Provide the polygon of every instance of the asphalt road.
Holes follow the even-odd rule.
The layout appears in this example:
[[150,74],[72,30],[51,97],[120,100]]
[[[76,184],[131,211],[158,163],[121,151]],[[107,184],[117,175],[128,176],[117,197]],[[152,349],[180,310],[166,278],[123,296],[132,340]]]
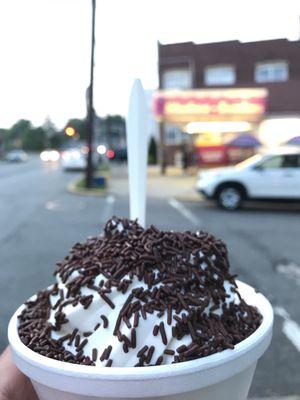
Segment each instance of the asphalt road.
[[[278,206],[270,208],[251,207],[234,213],[224,212],[205,202],[181,202],[171,198],[153,198],[148,199],[147,214],[147,223],[153,223],[164,229],[192,230],[205,229],[226,241],[230,250],[230,257],[233,273],[239,274],[239,278],[255,287],[269,298],[276,310],[274,336],[271,346],[259,362],[249,397],[263,397],[300,395],[300,309],[299,304],[300,282],[300,255],[299,248],[300,226],[300,212],[287,207],[283,210]],[[65,256],[72,244],[100,231],[108,218],[112,215],[128,216],[128,199],[123,190],[121,194],[115,192],[105,198],[85,197],[69,194],[65,187],[76,175],[62,172],[58,165],[42,165],[38,158],[33,157],[27,164],[8,164],[0,163],[0,253],[1,257],[0,272],[0,351],[6,344],[6,329],[9,318],[17,306],[38,290],[50,284],[53,280],[52,275],[55,263]]]

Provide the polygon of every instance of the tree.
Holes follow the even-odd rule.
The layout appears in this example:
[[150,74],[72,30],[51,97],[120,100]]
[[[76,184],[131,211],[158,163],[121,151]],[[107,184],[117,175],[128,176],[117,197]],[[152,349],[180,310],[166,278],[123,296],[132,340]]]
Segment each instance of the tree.
[[65,132],[57,132],[57,133],[50,137],[49,142],[49,147],[51,148],[58,149],[62,147],[62,145],[68,141],[68,137],[63,133]]
[[55,125],[51,120],[50,117],[46,117],[46,118],[42,126],[47,136],[48,137],[50,138],[58,133],[57,129]]
[[7,130],[6,129],[0,128],[0,159],[4,154],[4,141],[6,134]]
[[109,147],[113,149],[123,148],[126,147],[126,125],[125,120],[122,116],[118,115],[109,115],[104,118],[103,124],[105,140]]
[[35,128],[28,130],[24,131],[22,135],[22,146],[24,150],[35,151],[40,151],[44,149],[46,147],[47,139],[46,133],[42,127],[37,127],[39,128]]
[[32,123],[28,120],[22,119],[18,121],[11,127],[11,128],[7,130],[4,138],[5,148],[8,149],[14,148],[18,148],[22,147],[22,136],[27,134],[32,128]]
[[151,137],[150,144],[149,142],[148,157],[148,163],[153,165],[156,164],[157,164],[157,145],[154,137]]
[[107,115],[105,118],[106,121],[110,123],[123,124],[121,125],[125,124],[125,120],[124,117],[123,117],[119,115]]
[[54,123],[51,121],[50,117],[46,117],[46,118],[42,126],[43,130],[44,130],[47,137],[47,146],[51,148],[58,149],[62,147],[62,145],[68,141],[68,138],[63,130],[58,130]]

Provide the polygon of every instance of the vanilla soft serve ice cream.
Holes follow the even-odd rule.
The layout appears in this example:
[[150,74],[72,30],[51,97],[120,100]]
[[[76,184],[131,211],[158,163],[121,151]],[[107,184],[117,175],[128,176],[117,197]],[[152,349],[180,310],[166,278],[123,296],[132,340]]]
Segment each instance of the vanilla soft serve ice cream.
[[19,319],[19,335],[24,344],[44,356],[63,361],[100,367],[141,367],[182,362],[212,354],[234,346],[255,331],[260,324],[261,316],[255,308],[246,304],[237,291],[235,279],[229,272],[227,249],[224,243],[205,232],[164,232],[153,226],[145,230],[135,221],[113,217],[106,225],[103,235],[88,238],[86,243],[76,243],[66,258],[57,264],[56,283],[49,288],[38,293],[35,299],[28,302]]

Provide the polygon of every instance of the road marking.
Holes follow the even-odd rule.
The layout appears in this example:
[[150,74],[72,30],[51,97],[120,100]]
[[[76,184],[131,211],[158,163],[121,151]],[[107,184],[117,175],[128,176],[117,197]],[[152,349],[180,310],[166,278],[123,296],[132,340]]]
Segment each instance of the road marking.
[[106,198],[106,202],[109,204],[113,204],[115,201],[115,197],[112,195],[108,195]]
[[49,200],[44,205],[45,209],[49,211],[54,211],[61,212],[72,209],[73,210],[84,210],[86,207],[84,202],[76,200],[77,201],[72,201],[71,206],[70,203],[65,201],[61,201]]
[[290,396],[286,396],[280,397],[282,396],[270,397],[263,397],[255,398],[251,398],[248,400],[300,400],[300,397],[296,395],[292,395]]
[[282,274],[287,276],[288,278],[293,279],[299,286],[300,284],[300,268],[296,263],[292,262],[279,262],[275,267],[276,271]]
[[58,208],[58,203],[55,201],[47,201],[45,204],[45,208],[48,210],[53,210]]
[[300,327],[296,322],[291,319],[289,313],[282,307],[276,306],[278,307],[274,307],[274,313],[284,319],[283,324],[282,330],[285,335],[288,339],[296,348],[300,353]]
[[202,221],[194,214],[180,202],[173,198],[170,198],[168,202],[170,206],[174,208],[175,209],[190,222],[194,225],[197,226],[202,225]]

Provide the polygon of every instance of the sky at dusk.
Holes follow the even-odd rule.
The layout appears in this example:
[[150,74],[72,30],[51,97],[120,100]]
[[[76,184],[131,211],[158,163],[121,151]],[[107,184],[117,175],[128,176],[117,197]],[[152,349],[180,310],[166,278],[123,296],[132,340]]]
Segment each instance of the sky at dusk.
[[[208,2],[193,0],[97,0],[95,66],[95,108],[98,115],[117,114],[126,115],[130,90],[133,80],[137,77],[141,79],[146,89],[155,89],[157,85],[157,41],[164,43],[191,41],[202,43],[231,40],[252,41],[279,38],[298,39],[300,31],[300,6],[298,1],[288,0],[275,2],[271,0],[244,2],[233,0],[212,0]],[[0,127],[5,128],[9,127],[20,118],[30,119],[36,125],[42,124],[46,117],[50,117],[58,127],[62,127],[69,118],[83,118],[86,112],[85,93],[89,80],[91,13],[91,0],[11,0],[0,2],[0,47],[1,51],[0,78]]]

